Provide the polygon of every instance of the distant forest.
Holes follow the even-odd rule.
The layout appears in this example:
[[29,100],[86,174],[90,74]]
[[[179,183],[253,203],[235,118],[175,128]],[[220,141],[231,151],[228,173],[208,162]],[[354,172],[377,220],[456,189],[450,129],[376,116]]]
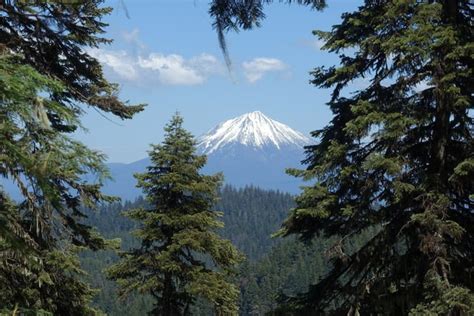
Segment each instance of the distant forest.
[[[331,244],[330,240],[317,238],[306,244],[291,237],[284,239],[270,237],[276,232],[294,204],[293,196],[287,193],[265,190],[255,187],[236,188],[226,185],[220,191],[220,199],[215,208],[224,213],[223,220],[226,226],[219,232],[222,236],[231,240],[246,256],[246,260],[238,268],[237,282],[240,288],[239,315],[261,315],[276,309],[280,295],[292,295],[307,291],[309,285],[315,283],[329,271],[329,255],[325,252]],[[113,251],[86,252],[80,254],[83,267],[88,273],[86,279],[93,287],[102,289],[94,298],[93,305],[109,315],[143,315],[143,311],[150,310],[153,302],[148,296],[135,295],[124,301],[118,300],[115,282],[106,279],[101,270],[118,260],[117,255]],[[144,206],[146,202],[141,197],[132,202],[114,203],[89,213],[88,224],[97,228],[105,238],[121,238],[121,248],[126,249],[138,245],[131,233],[137,227],[137,223],[121,215],[123,211]],[[347,245],[350,252],[358,249],[376,230],[370,229],[349,241]],[[213,313],[211,308],[202,301],[198,301],[194,308],[194,315],[209,315]]]

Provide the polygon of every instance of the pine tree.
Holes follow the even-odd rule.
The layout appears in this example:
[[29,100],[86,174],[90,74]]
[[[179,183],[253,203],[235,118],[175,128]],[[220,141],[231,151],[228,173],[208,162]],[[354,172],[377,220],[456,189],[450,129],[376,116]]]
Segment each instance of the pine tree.
[[206,164],[206,157],[195,154],[195,139],[182,127],[183,119],[176,114],[165,128],[165,138],[162,145],[154,145],[149,153],[151,161],[146,173],[137,175],[138,187],[142,188],[147,197],[147,202],[151,205],[149,209],[137,209],[127,212],[127,216],[140,222],[143,226],[135,232],[135,236],[141,240],[141,247],[123,253],[121,261],[108,270],[109,277],[118,280],[122,297],[135,290],[152,295],[156,302],[150,315],[174,315],[189,314],[192,305],[196,298],[204,298],[213,305],[217,315],[236,314],[239,293],[235,285],[229,281],[229,273],[242,257],[229,241],[221,238],[215,231],[224,225],[218,219],[222,214],[212,210],[221,181],[221,174],[209,176],[200,174],[200,169]]
[[[99,62],[87,53],[87,49],[110,41],[101,37],[106,24],[101,21],[104,15],[110,12],[110,8],[101,6],[102,1],[91,0],[68,3],[61,1],[15,1],[5,0],[0,2],[0,176],[14,182],[22,195],[22,200],[13,202],[0,186],[0,293],[1,312],[12,310],[23,313],[45,312],[60,315],[90,315],[97,312],[87,306],[93,291],[79,279],[80,270],[76,253],[85,248],[96,250],[110,245],[90,227],[81,223],[87,215],[84,210],[111,199],[101,194],[100,187],[107,173],[103,164],[104,156],[69,137],[68,134],[82,126],[80,120],[84,105],[127,119],[143,109],[143,105],[130,106],[117,98],[117,86],[108,82],[104,77]],[[96,174],[98,180],[95,184],[86,183],[83,179],[86,174]]]
[[[40,310],[60,315],[90,315],[96,312],[87,305],[94,291],[79,279],[81,272],[76,252],[85,248],[96,250],[107,247],[109,243],[90,227],[80,223],[85,216],[83,207],[94,207],[97,203],[112,200],[100,193],[100,187],[106,174],[102,163],[103,157],[52,127],[48,114],[72,125],[78,124],[78,115],[74,110],[62,107],[50,96],[63,91],[63,85],[56,80],[40,74],[30,66],[21,63],[21,58],[16,55],[0,54],[0,151],[0,175],[13,181],[17,186],[24,200],[13,203],[0,185],[0,297],[0,306],[9,310],[16,308],[19,312],[35,312]],[[98,182],[94,184],[87,183],[81,179],[86,173],[97,174]]]
[[[291,174],[312,181],[296,199],[297,206],[283,225],[280,235],[298,234],[302,239],[309,239],[316,235],[339,236],[339,240],[330,250],[333,260],[333,269],[322,281],[312,287],[308,293],[286,300],[282,306],[281,313],[312,314],[329,313],[403,315],[474,315],[474,195],[474,148],[473,131],[474,81],[473,10],[471,1],[441,0],[424,1],[406,0],[380,1],[367,0],[356,12],[343,14],[343,21],[329,32],[316,32],[326,43],[324,49],[340,54],[340,66],[314,69],[312,83],[321,88],[334,88],[329,104],[334,116],[328,126],[312,133],[319,143],[307,148],[307,170],[290,170]],[[344,245],[344,240],[371,227],[381,227],[361,248],[349,253]],[[345,89],[355,80],[364,80],[366,86],[350,94]]]

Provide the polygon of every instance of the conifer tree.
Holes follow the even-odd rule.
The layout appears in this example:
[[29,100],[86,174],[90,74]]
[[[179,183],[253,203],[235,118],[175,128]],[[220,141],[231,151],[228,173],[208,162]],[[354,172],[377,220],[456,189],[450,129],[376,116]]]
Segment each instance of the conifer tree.
[[[334,89],[329,104],[334,116],[328,126],[312,133],[318,144],[307,148],[306,170],[290,170],[291,174],[316,183],[305,187],[296,200],[297,204],[279,234],[285,236],[294,234],[308,240],[316,235],[339,236],[339,241],[330,250],[333,260],[332,271],[305,294],[285,300],[280,311],[287,314],[303,314],[342,313],[350,315],[382,314],[387,315],[474,315],[474,163],[473,114],[474,100],[473,10],[471,1],[441,0],[426,1],[406,0],[380,1],[367,0],[356,12],[343,14],[342,23],[329,32],[316,32],[326,43],[323,49],[340,54],[340,65],[328,68],[320,67],[313,71],[313,82],[317,87]],[[370,227],[381,227],[368,242],[352,254],[344,248],[344,240]],[[367,83],[365,87],[349,94],[344,89],[357,79]]]
[[[102,249],[109,243],[90,227],[80,223],[84,216],[83,207],[94,207],[98,202],[112,200],[100,193],[100,187],[106,174],[102,162],[103,157],[52,127],[48,114],[58,118],[67,124],[78,125],[78,115],[74,110],[63,107],[50,96],[63,90],[63,85],[56,80],[40,74],[29,65],[23,65],[19,56],[0,53],[0,140],[0,174],[3,179],[8,178],[16,184],[23,200],[13,202],[0,185],[0,307],[7,310],[16,310],[23,313],[43,311],[59,315],[90,315],[96,312],[87,306],[93,291],[77,277],[81,272],[76,252],[83,248]],[[99,182],[91,184],[81,179],[87,173],[96,174]]]
[[[123,119],[129,119],[136,113],[143,110],[143,105],[129,105],[118,98],[118,85],[109,82],[105,79],[100,62],[89,54],[89,49],[112,41],[101,36],[105,31],[106,24],[103,20],[104,16],[111,12],[112,8],[103,5],[104,0],[56,1],[34,1],[2,0],[0,4],[0,51],[17,54],[17,58],[21,58],[21,62],[29,65],[41,74],[54,78],[63,85],[62,91],[57,91],[54,96],[55,101],[64,107],[73,108],[77,111],[81,111],[80,104],[85,104],[98,110],[110,113]],[[78,127],[68,125],[58,117],[48,114],[52,127],[66,131],[70,131]]]
[[[213,26],[217,32],[219,43],[224,54],[227,66],[231,67],[231,61],[228,54],[225,38],[226,32],[231,31],[248,30],[256,27],[260,27],[263,19],[265,18],[264,7],[275,1],[271,0],[254,0],[250,1],[246,0],[212,0],[210,3],[209,13],[213,21]],[[326,0],[281,0],[278,2],[283,2],[288,4],[295,3],[307,6],[315,10],[322,10],[326,5]]]
[[230,241],[222,239],[215,231],[224,225],[218,218],[223,214],[212,210],[221,181],[221,175],[202,175],[199,170],[206,164],[206,157],[196,154],[195,141],[190,133],[182,128],[183,120],[177,113],[165,128],[165,139],[161,145],[153,145],[150,154],[151,164],[145,173],[137,175],[138,185],[146,195],[150,208],[146,209],[137,209],[127,212],[127,216],[140,222],[143,226],[134,233],[141,242],[141,247],[123,253],[121,261],[108,270],[109,277],[118,280],[122,297],[135,290],[152,295],[155,300],[155,305],[150,315],[187,315],[196,297],[204,298],[212,304],[217,315],[232,315],[237,313],[238,288],[227,279],[234,266],[241,260],[241,256]]
[[[76,253],[83,248],[98,250],[109,244],[90,227],[81,223],[86,215],[84,210],[111,199],[101,194],[100,188],[107,173],[103,164],[104,156],[69,137],[68,134],[81,127],[81,116],[85,105],[126,120],[143,109],[143,105],[130,106],[117,97],[117,86],[105,80],[100,63],[87,53],[87,49],[110,41],[101,37],[106,24],[101,21],[104,15],[110,12],[110,8],[101,6],[103,1],[90,0],[67,3],[63,1],[4,1],[0,2],[0,176],[14,182],[21,194],[21,199],[13,202],[0,185],[0,308],[2,313],[13,310],[20,313],[51,313],[57,315],[90,315],[97,312],[87,306],[93,292],[78,276],[82,273]],[[96,183],[88,183],[83,179],[86,175],[97,174]]]

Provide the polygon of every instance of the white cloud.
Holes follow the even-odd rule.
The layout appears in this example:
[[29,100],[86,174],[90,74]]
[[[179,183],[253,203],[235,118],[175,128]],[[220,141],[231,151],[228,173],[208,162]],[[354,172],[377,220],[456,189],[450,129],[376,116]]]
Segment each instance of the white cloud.
[[137,28],[135,28],[131,31],[124,31],[122,32],[122,36],[126,43],[131,44],[134,46],[135,46],[140,49],[145,49],[146,46],[143,43],[140,39],[139,33],[139,29]]
[[249,61],[242,62],[243,71],[244,69],[244,74],[247,79],[251,84],[261,79],[266,73],[271,72],[276,72],[285,70],[288,66],[280,60],[275,58],[271,58],[259,57],[260,58],[255,58]]
[[155,72],[161,83],[172,85],[194,85],[203,83],[207,79],[195,69],[189,65],[183,57],[177,54],[165,55],[155,53],[151,53],[147,58],[138,57],[138,66],[144,69],[149,69]]
[[180,55],[176,54],[172,54],[166,55],[158,53],[151,53],[147,56],[137,56],[133,57],[124,51],[116,51],[101,49],[91,49],[87,51],[91,56],[96,58],[105,66],[120,78],[129,81],[153,82],[157,80],[161,83],[167,85],[196,85],[204,83],[210,76],[215,75],[223,74],[223,65],[215,56],[208,54],[203,54],[187,59]]
[[88,51],[86,52],[95,58],[102,64],[110,68],[121,77],[127,80],[134,80],[138,78],[138,73],[136,70],[133,59],[129,57],[125,51],[111,51],[95,48],[86,50]]
[[200,73],[209,75],[216,74],[225,74],[225,68],[223,64],[214,56],[206,53],[203,53],[194,57],[189,60],[189,65]]
[[[157,82],[164,85],[199,85],[205,83],[211,76],[224,76],[228,74],[225,66],[216,56],[205,53],[187,58],[177,54],[165,54],[154,52],[144,55],[139,53],[135,54],[131,54],[124,50],[111,50],[95,48],[87,50],[87,53],[96,58],[104,67],[108,75],[114,76],[112,80],[122,80],[147,84],[156,84]],[[245,77],[250,83],[254,83],[270,72],[280,72],[285,70],[289,67],[280,60],[275,58],[271,58],[259,57],[242,63],[242,69]],[[130,35],[132,42],[137,36],[138,31],[133,31]]]

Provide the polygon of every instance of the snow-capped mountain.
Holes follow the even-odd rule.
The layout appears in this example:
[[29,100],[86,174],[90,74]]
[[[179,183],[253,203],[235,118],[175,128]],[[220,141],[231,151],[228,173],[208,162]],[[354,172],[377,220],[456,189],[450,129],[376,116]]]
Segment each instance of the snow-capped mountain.
[[282,149],[286,147],[294,147],[301,148],[309,143],[309,139],[302,134],[279,122],[269,118],[259,111],[254,111],[226,121],[220,124],[199,138],[198,149],[206,155],[210,155],[217,151],[223,151],[228,147],[236,144],[249,147],[256,149],[261,149],[265,147],[274,147],[278,149]]
[[[285,174],[285,168],[300,167],[300,162],[304,157],[304,151],[303,147],[309,143],[309,139],[305,136],[284,124],[271,119],[260,112],[256,111],[239,116],[221,123],[207,133],[198,138],[198,152],[207,155],[208,161],[203,170],[204,173],[211,174],[218,172],[223,172],[226,183],[241,187],[247,185],[253,185],[268,189],[276,189],[287,192],[296,193],[301,181]],[[123,199],[133,199],[141,193],[135,186],[137,180],[133,177],[133,173],[142,172],[151,162],[146,158],[129,164],[115,163],[108,165],[114,181],[108,183],[104,188],[105,193],[119,196]]]
[[[271,119],[260,112],[256,111],[239,116],[221,123],[207,133],[198,138],[198,152],[207,155],[208,161],[202,172],[209,174],[224,172],[225,183],[240,187],[247,185],[253,185],[268,189],[273,189],[296,194],[301,181],[290,176],[285,173],[285,168],[301,167],[300,161],[304,159],[304,146],[311,142],[307,137],[284,124]],[[150,163],[149,157],[129,164],[119,163],[112,163],[108,164],[113,180],[108,182],[103,189],[103,193],[118,196],[125,200],[132,200],[141,194],[140,189],[136,188],[136,180],[132,174],[143,172]],[[1,180],[0,185],[3,185],[8,192],[16,192],[13,183]],[[19,198],[18,191],[13,197]]]
[[260,112],[256,111],[242,115],[219,124],[207,133],[198,138],[198,152],[208,155],[208,162],[204,169],[206,173],[224,172],[225,182],[237,186],[253,185],[268,189],[276,189],[293,193],[297,191],[301,181],[285,174],[285,169],[293,167],[301,167],[300,163],[304,156],[304,146],[309,144],[310,140],[301,133],[280,122],[271,119]]

